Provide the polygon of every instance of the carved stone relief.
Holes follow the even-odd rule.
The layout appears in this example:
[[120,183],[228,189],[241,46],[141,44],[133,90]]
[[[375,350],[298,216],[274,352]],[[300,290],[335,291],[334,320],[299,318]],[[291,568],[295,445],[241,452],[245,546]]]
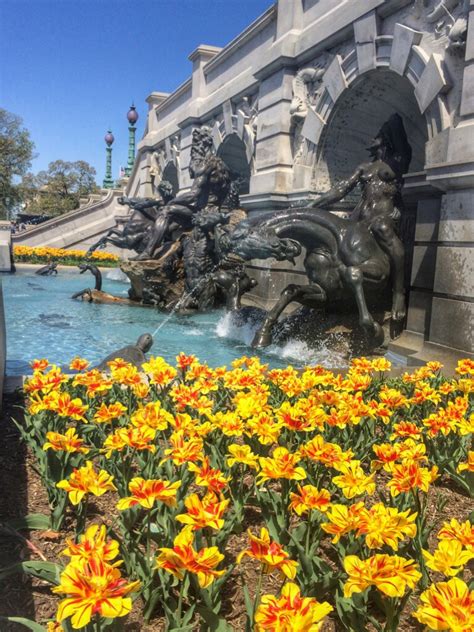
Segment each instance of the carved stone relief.
[[324,67],[305,67],[297,72],[293,80],[293,97],[290,106],[291,124],[292,146],[293,158],[294,164],[306,164],[308,159],[308,154],[312,152],[312,146],[315,140],[311,138],[310,130],[313,126],[306,124],[308,117],[317,117],[315,106],[322,90],[321,82],[325,71]]
[[414,13],[417,19],[425,18],[426,22],[433,28],[435,35],[439,37],[446,36],[447,40],[446,47],[449,52],[464,51],[466,44],[468,22],[469,0],[437,0],[431,7],[429,0],[416,0],[414,8]]
[[250,168],[250,174],[255,173],[255,151],[257,131],[258,115],[258,98],[256,94],[244,96],[235,109],[235,126],[236,132],[246,146],[247,158]]

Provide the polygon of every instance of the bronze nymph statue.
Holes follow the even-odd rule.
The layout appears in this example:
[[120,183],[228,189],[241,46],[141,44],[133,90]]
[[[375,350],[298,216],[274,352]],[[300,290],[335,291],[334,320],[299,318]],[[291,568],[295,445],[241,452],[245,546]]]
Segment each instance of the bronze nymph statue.
[[90,256],[95,250],[103,247],[108,243],[124,249],[132,250],[139,254],[143,252],[147,246],[155,222],[161,210],[173,197],[172,190],[172,185],[166,181],[161,181],[157,187],[159,195],[159,198],[129,198],[122,196],[118,198],[119,204],[129,206],[132,210],[130,217],[122,230],[115,228],[110,229],[107,234],[92,246],[88,249],[87,256]]
[[[256,217],[243,222],[230,234],[222,234],[219,246],[222,251],[236,254],[245,260],[272,258],[291,261],[305,250],[304,268],[310,284],[304,285],[291,284],[282,291],[280,298],[267,315],[252,344],[261,347],[269,345],[272,339],[272,328],[287,305],[294,301],[309,307],[319,307],[330,304],[343,303],[352,295],[357,305],[360,325],[380,343],[383,339],[383,332],[367,307],[366,292],[378,293],[387,283],[393,270],[393,295],[392,314],[394,319],[400,321],[405,313],[403,278],[404,248],[396,233],[396,223],[402,208],[401,192],[402,176],[408,169],[411,153],[401,118],[394,114],[382,127],[370,147],[373,161],[359,166],[351,178],[343,182],[315,200],[310,208],[290,209]],[[344,219],[324,210],[313,208],[317,205],[327,206],[343,197],[358,184],[362,185],[362,197],[349,219]]]
[[381,248],[389,257],[392,271],[393,283],[392,320],[401,322],[405,317],[406,310],[404,292],[404,247],[397,234],[397,224],[403,208],[401,193],[403,182],[403,176],[408,170],[412,153],[401,118],[398,114],[394,114],[384,123],[368,149],[373,161],[359,165],[351,177],[339,183],[330,190],[311,202],[311,207],[326,208],[343,198],[359,184],[361,191],[361,199],[352,212],[350,217],[351,221],[364,223],[373,234]]

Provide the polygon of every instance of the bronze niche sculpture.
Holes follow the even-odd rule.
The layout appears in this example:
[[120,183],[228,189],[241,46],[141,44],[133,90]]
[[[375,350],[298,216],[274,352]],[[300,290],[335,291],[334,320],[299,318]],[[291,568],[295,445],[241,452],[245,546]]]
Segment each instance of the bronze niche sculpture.
[[228,194],[231,181],[230,171],[222,160],[213,153],[213,142],[209,127],[194,129],[193,134],[189,170],[193,183],[190,191],[178,195],[165,206],[157,217],[149,240],[145,249],[138,259],[143,260],[152,258],[165,239],[169,234],[171,226],[176,223],[182,227],[190,229],[193,224],[193,217],[199,212],[205,210],[218,211]]
[[[190,190],[181,194],[159,206],[155,204],[154,217],[148,214],[146,230],[142,230],[140,240],[132,245],[139,254],[122,267],[132,280],[131,299],[153,304],[166,311],[175,310],[183,311],[208,309],[224,301],[237,305],[243,292],[253,286],[238,265],[234,271],[227,261],[224,265],[226,271],[216,276],[221,264],[220,254],[216,248],[216,235],[219,230],[230,230],[246,213],[239,209],[239,179],[233,180],[229,169],[221,158],[215,155],[210,128],[202,127],[193,131],[189,171],[193,181]],[[127,200],[125,200],[136,212],[145,214],[153,204],[151,200]],[[112,241],[109,236],[101,241]],[[232,298],[227,297],[229,291]]]
[[[253,341],[253,346],[264,347],[271,343],[273,326],[287,305],[294,301],[306,306],[315,307],[346,300],[350,295],[354,298],[358,309],[360,325],[379,341],[383,340],[383,331],[368,310],[366,292],[378,291],[388,283],[392,272],[393,284],[392,319],[399,321],[404,318],[405,310],[403,279],[404,248],[396,233],[396,224],[402,209],[401,191],[403,174],[407,171],[412,156],[401,118],[396,113],[383,125],[369,149],[373,160],[358,167],[353,176],[313,201],[310,208],[284,210],[244,221],[231,234],[222,236],[220,246],[224,251],[235,253],[245,260],[273,258],[292,261],[305,249],[304,265],[309,285],[292,284],[284,289],[278,301],[268,314]],[[348,220],[324,210],[312,208],[317,205],[323,207],[341,199],[358,184],[362,185],[362,197]]]

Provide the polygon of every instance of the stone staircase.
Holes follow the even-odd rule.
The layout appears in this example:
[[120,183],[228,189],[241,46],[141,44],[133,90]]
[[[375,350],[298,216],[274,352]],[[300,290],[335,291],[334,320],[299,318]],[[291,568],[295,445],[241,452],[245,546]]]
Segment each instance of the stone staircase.
[[[120,190],[104,190],[101,196],[91,196],[87,202],[78,208],[34,226],[12,236],[13,244],[34,247],[74,248],[86,250],[110,229],[117,225],[117,218],[122,218],[126,213],[126,207],[121,206],[117,200],[124,193]],[[121,255],[122,251],[109,245],[105,250]]]

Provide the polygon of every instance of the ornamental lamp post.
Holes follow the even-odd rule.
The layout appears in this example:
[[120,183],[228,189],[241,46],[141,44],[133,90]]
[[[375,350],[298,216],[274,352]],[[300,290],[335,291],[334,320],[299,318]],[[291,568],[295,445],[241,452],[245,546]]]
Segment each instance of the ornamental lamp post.
[[136,107],[132,104],[127,114],[127,119],[129,123],[129,139],[128,158],[127,165],[125,169],[125,176],[128,177],[130,176],[132,171],[135,158],[135,136],[136,130],[135,125],[138,120],[139,116],[136,110]]
[[112,145],[115,139],[111,131],[109,129],[104,138],[105,142],[107,146],[106,149],[106,170],[105,177],[103,181],[103,188],[108,189],[112,189],[114,186],[114,182],[112,178]]

